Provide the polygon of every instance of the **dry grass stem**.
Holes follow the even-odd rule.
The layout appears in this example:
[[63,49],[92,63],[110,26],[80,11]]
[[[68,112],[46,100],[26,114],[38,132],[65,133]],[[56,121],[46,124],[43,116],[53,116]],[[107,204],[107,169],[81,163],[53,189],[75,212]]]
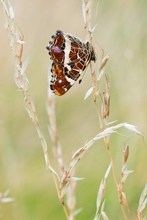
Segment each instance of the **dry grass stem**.
[[[126,128],[130,127],[129,128],[129,131],[131,127],[132,128],[132,132],[135,132],[133,133],[142,135],[141,134],[136,127],[130,124],[126,123],[121,123],[114,126],[110,126],[112,127],[107,128],[101,132],[99,133],[89,141],[85,143],[83,147],[79,148],[73,155],[71,159],[71,161],[69,167],[66,172],[66,175],[64,175],[61,186],[62,191],[64,188],[64,191],[66,186],[67,188],[68,182],[67,180],[72,176],[72,173],[80,159],[81,159],[88,150],[92,147],[95,142],[101,139],[105,138],[105,140],[106,142],[106,138],[113,134],[114,133],[118,133],[117,130],[123,127]],[[113,164],[113,160],[111,157],[111,161]],[[116,186],[118,185],[116,180]],[[107,143],[106,144],[107,146]]]
[[[124,192],[123,191],[123,186],[125,181],[127,177],[131,172],[132,171],[129,172],[126,167],[126,164],[123,165],[122,172],[121,171],[122,178],[119,184],[118,185],[117,177],[114,164],[112,155],[109,144],[109,139],[108,137],[115,132],[117,132],[117,129],[124,127],[127,129],[132,131],[139,135],[141,135],[141,134],[136,127],[136,126],[128,124],[129,123],[122,123],[114,126],[108,127],[109,121],[108,123],[108,119],[110,112],[110,84],[109,79],[105,72],[105,67],[109,58],[109,55],[104,56],[104,50],[102,50],[102,57],[100,61],[99,62],[99,66],[97,76],[95,71],[93,71],[92,67],[92,63],[90,64],[90,68],[92,79],[92,88],[89,89],[86,94],[84,99],[87,99],[93,92],[93,98],[95,107],[99,120],[100,128],[102,131],[99,136],[94,137],[91,141],[90,141],[82,148],[76,152],[73,158],[74,158],[71,162],[70,171],[74,167],[84,153],[92,146],[96,139],[100,137],[100,136],[103,137],[104,143],[108,152],[112,166],[112,171],[115,184],[118,190],[118,193],[120,201],[121,208],[124,219],[127,219],[124,208],[124,204],[128,208],[128,204],[126,196]],[[91,2],[86,1],[83,0],[83,15],[85,26],[85,30],[87,31],[88,39],[92,46],[92,36],[90,20],[91,18],[91,11],[90,6]],[[128,147],[125,151],[125,155],[124,162],[128,161],[127,160],[128,154]],[[101,87],[103,80],[105,85],[103,90],[102,85]],[[99,103],[96,102],[99,97]],[[69,174],[70,176],[70,172],[69,170]]]
[[147,185],[146,183],[145,187],[142,192],[139,200],[139,206],[138,204],[137,214],[138,220],[144,220],[143,213],[143,212],[147,205]]
[[107,169],[104,177],[102,180],[98,191],[96,205],[96,212],[94,220],[99,219],[99,218],[102,214],[102,211],[104,214],[104,209],[103,211],[104,205],[102,205],[102,209],[100,211],[100,209],[104,196],[105,189],[106,185],[106,181],[110,172],[112,164],[111,166],[111,162]]
[[[86,34],[86,38],[88,42],[90,42],[92,48],[92,34],[95,28],[91,28],[91,10],[92,0],[84,0],[82,1],[83,5],[83,12],[84,26]],[[94,105],[99,119],[99,122],[101,122],[100,116],[100,112],[96,102],[97,90],[97,85],[96,72],[93,70],[92,63],[90,63],[90,69],[92,81],[92,88],[94,89],[92,89]]]
[[47,143],[40,129],[38,119],[36,112],[35,106],[30,95],[29,96],[28,85],[28,80],[25,73],[27,67],[27,63],[23,63],[23,59],[22,57],[23,53],[24,41],[24,37],[21,30],[18,27],[15,22],[13,9],[9,1],[8,2],[2,1],[1,0],[6,16],[6,27],[9,34],[10,46],[11,49],[13,53],[15,60],[15,69],[16,67],[15,74],[15,80],[16,84],[19,89],[23,94],[25,103],[26,110],[35,127],[41,143],[44,153],[46,165],[48,168],[50,164],[48,156],[47,147]]
[[124,185],[128,176],[133,172],[132,170],[128,170],[127,166],[127,162],[129,155],[129,147],[130,146],[126,145],[124,150],[123,153],[123,163],[121,171],[121,175],[120,182],[118,184],[118,194],[121,207],[124,218],[125,219],[127,219],[127,217],[125,213],[124,207],[126,207],[129,211],[129,206],[128,201],[126,195],[124,191]]
[[105,212],[103,210],[101,213],[103,219],[105,220],[109,220],[109,219]]
[[[112,169],[113,177],[118,193],[120,205],[123,217],[126,220],[127,216],[125,212],[125,208],[129,209],[129,207],[126,194],[124,192],[124,185],[128,176],[133,172],[127,169],[127,163],[129,155],[129,147],[127,144],[123,152],[123,161],[120,180],[118,183],[113,157],[111,151],[109,140],[112,134],[118,134],[118,129],[124,128],[140,136],[143,136],[136,126],[125,122],[123,123],[114,124],[114,122],[109,122],[110,106],[110,83],[108,75],[105,72],[105,68],[110,55],[104,55],[104,51],[102,49],[102,57],[99,61],[99,67],[95,70],[90,62],[90,69],[92,81],[92,86],[85,95],[84,100],[93,95],[93,99],[96,112],[98,116],[99,124],[99,131],[95,136],[85,143],[82,147],[78,148],[71,158],[70,162],[66,168],[65,166],[62,154],[62,147],[59,139],[57,122],[56,121],[56,101],[54,96],[48,88],[47,105],[47,110],[49,121],[49,133],[53,146],[54,158],[59,168],[57,172],[52,166],[48,152],[48,146],[45,138],[40,128],[39,122],[34,103],[29,92],[28,81],[26,74],[28,60],[23,61],[23,50],[25,43],[23,34],[19,27],[16,24],[14,11],[9,1],[0,0],[2,4],[6,17],[6,25],[5,25],[9,35],[9,41],[12,52],[15,59],[15,81],[17,86],[22,93],[24,98],[25,106],[27,112],[35,128],[41,144],[47,169],[51,172],[59,199],[65,214],[67,220],[75,220],[77,214],[82,210],[80,209],[76,210],[76,198],[75,193],[78,182],[84,179],[80,177],[76,177],[75,173],[77,164],[94,144],[102,138],[110,159],[110,163],[102,180],[98,191],[96,205],[96,211],[94,220],[98,220],[101,218],[105,220],[109,220],[104,210],[104,194],[106,187],[106,181],[109,175],[111,169]],[[82,3],[83,18],[87,41],[90,42],[90,46],[92,47],[92,35],[95,28],[91,28],[91,10],[92,0],[83,0]],[[142,213],[147,203],[147,185],[141,195],[137,212],[138,220],[142,220]],[[6,193],[0,193],[0,203],[13,201],[12,197],[8,199]]]
[[[35,106],[33,101],[29,93],[28,82],[25,71],[26,71],[27,63],[23,63],[23,58],[24,36],[18,26],[16,25],[14,17],[14,11],[12,6],[9,1],[5,1],[1,0],[6,17],[6,28],[9,34],[9,38],[10,46],[11,49],[15,59],[15,65],[16,69],[15,74],[15,81],[17,86],[22,93],[24,97],[25,105],[26,110],[37,132],[43,150],[46,166],[51,172],[53,177],[57,192],[59,198],[60,200],[59,184],[56,182],[59,180],[59,176],[56,171],[55,171],[51,165],[51,164],[48,153],[48,148],[46,140],[40,128]],[[66,216],[68,216],[67,213],[66,209],[64,206],[64,211]]]
[[58,133],[56,119],[56,107],[55,98],[54,96],[48,88],[48,96],[47,109],[49,120],[49,132],[53,145],[54,152],[55,158],[58,164],[61,171],[61,176],[63,171],[64,172],[65,167],[64,164],[62,156],[62,148],[60,142],[59,143]]

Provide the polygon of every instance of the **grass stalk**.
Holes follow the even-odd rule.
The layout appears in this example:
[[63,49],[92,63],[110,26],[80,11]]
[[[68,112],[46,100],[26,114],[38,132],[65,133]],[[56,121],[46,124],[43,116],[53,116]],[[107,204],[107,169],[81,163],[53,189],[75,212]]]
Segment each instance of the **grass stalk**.
[[[75,176],[76,167],[78,163],[94,144],[102,138],[110,159],[110,164],[101,183],[97,199],[97,207],[96,214],[94,219],[97,220],[101,215],[104,219],[108,219],[108,218],[104,210],[104,205],[102,203],[107,178],[112,166],[113,179],[118,193],[118,199],[120,204],[122,215],[124,220],[127,220],[127,215],[125,209],[128,205],[127,199],[123,189],[127,176],[132,172],[126,169],[126,164],[129,154],[129,147],[125,148],[120,180],[118,183],[114,161],[110,147],[109,139],[112,134],[117,133],[117,129],[124,128],[135,133],[136,134],[141,136],[141,134],[135,126],[127,123],[122,123],[112,126],[112,123],[109,123],[110,103],[110,83],[109,78],[105,72],[105,67],[109,58],[109,55],[104,56],[104,51],[102,51],[102,58],[99,62],[99,67],[97,71],[93,69],[93,64],[90,62],[90,68],[92,83],[92,92],[94,105],[97,116],[98,114],[99,128],[99,132],[91,139],[85,143],[82,147],[78,148],[71,158],[70,162],[66,168],[65,165],[62,154],[62,147],[59,139],[58,128],[56,118],[56,101],[54,95],[48,90],[47,110],[49,121],[49,134],[52,141],[54,156],[54,158],[59,168],[57,172],[52,166],[49,153],[48,152],[48,145],[44,135],[43,134],[40,127],[39,121],[34,103],[29,91],[28,80],[26,74],[27,62],[23,62],[23,49],[25,44],[24,35],[16,23],[13,8],[9,1],[5,0],[1,0],[2,5],[6,16],[6,28],[8,32],[10,47],[15,59],[15,83],[23,95],[26,110],[34,126],[40,141],[44,156],[45,163],[48,170],[51,172],[57,193],[60,202],[67,220],[76,220],[76,196],[75,194],[77,183],[83,179]],[[88,42],[90,42],[90,46],[92,47],[92,41],[94,28],[91,28],[91,10],[92,0],[83,0],[82,3],[84,27]],[[142,213],[146,203],[146,188],[145,188],[140,199],[137,214],[139,220],[142,220]],[[91,92],[88,92],[86,96],[90,96]]]

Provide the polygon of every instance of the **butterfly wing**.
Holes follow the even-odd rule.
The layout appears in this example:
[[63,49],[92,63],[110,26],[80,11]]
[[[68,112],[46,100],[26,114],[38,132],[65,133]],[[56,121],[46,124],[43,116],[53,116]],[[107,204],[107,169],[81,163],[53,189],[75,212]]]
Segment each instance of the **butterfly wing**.
[[66,41],[65,48],[65,52],[64,65],[64,69],[66,76],[76,81],[81,75],[85,69],[88,65],[91,59],[91,52],[89,48],[89,44],[85,43],[82,43],[79,39],[74,37],[70,35],[65,35],[65,43]]
[[63,68],[65,68],[61,65],[59,65],[53,62],[51,70],[52,74],[52,77],[50,87],[53,92],[57,95],[60,96],[66,93],[71,87],[74,83],[74,81],[68,78],[65,74]]
[[51,40],[47,48],[49,50],[49,54],[51,58],[53,61],[51,70],[52,74],[51,84],[50,87],[56,95],[60,96],[64,94],[68,91],[81,75],[88,65],[91,60],[95,60],[92,57],[92,51],[89,46],[89,42],[85,43],[81,42],[81,40],[73,36],[66,34],[65,34],[61,31],[57,31],[55,35],[53,35]]
[[48,49],[50,57],[50,59],[59,64],[63,64],[65,55],[64,48],[65,50],[65,39],[63,33],[61,31],[57,31],[56,34],[51,37],[51,40],[46,48]]

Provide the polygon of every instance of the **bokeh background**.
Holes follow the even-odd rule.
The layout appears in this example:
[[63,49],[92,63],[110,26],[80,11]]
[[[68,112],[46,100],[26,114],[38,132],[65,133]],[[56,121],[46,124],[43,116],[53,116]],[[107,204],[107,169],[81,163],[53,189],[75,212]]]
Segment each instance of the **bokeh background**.
[[[106,53],[110,52],[110,58],[106,70],[109,76],[111,84],[111,108],[110,121],[127,122],[137,125],[144,136],[144,144],[141,138],[129,132],[121,131],[122,135],[113,135],[111,138],[111,147],[119,179],[122,163],[122,151],[127,142],[130,146],[130,154],[128,164],[129,169],[134,170],[133,174],[129,176],[125,188],[131,208],[131,212],[136,212],[137,207],[140,194],[144,187],[147,180],[147,156],[146,141],[147,119],[147,32],[147,0],[116,1],[99,1],[99,5],[97,10],[97,1],[93,0],[93,25],[98,24],[94,33],[94,45],[97,51],[97,55],[99,58],[99,52],[98,48],[102,47]],[[17,88],[14,82],[14,59],[8,44],[8,36],[4,26],[5,18],[0,4],[0,192],[10,189],[10,196],[16,200],[12,203],[0,205],[0,219],[10,220],[41,220],[39,219],[49,220],[66,219],[58,200],[51,176],[46,169],[41,146],[34,128],[29,119],[24,107],[24,101],[21,93]],[[52,155],[52,145],[48,133],[48,119],[46,111],[47,89],[47,80],[48,70],[51,63],[49,57],[45,48],[52,34],[59,29],[84,39],[85,35],[83,27],[83,20],[80,0],[48,0],[43,1],[35,0],[30,1],[20,0],[12,0],[11,2],[14,8],[17,23],[24,33],[26,42],[24,53],[24,60],[29,57],[29,63],[27,71],[30,91],[36,106],[41,128],[44,133],[49,145],[49,151]],[[79,147],[98,133],[98,122],[92,100],[92,97],[83,102],[83,97],[91,85],[91,80],[89,71],[88,69],[81,85],[77,83],[65,96],[56,98],[57,104],[57,120],[60,140],[63,147],[64,161],[68,164],[72,153]],[[100,182],[109,164],[109,158],[102,141],[94,145],[92,149],[85,155],[78,165],[76,175],[85,179],[79,183],[76,191],[77,199],[77,208],[83,207],[83,211],[77,216],[78,220],[86,219],[91,220],[94,218],[97,192]],[[105,209],[110,219],[123,219],[117,199],[117,194],[111,174],[108,180],[106,188],[106,200]],[[130,219],[136,219],[134,215],[130,214]]]

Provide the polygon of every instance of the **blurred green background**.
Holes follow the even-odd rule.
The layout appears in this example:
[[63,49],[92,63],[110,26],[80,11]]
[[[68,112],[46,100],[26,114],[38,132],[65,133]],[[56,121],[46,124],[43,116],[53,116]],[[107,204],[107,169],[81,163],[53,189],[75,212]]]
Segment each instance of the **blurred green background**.
[[[9,220],[27,220],[49,220],[66,219],[58,200],[51,176],[46,169],[41,146],[34,128],[29,119],[24,107],[23,98],[21,92],[17,88],[13,80],[14,72],[14,59],[8,44],[8,36],[4,26],[4,16],[2,8],[0,6],[0,192],[10,189],[10,196],[16,200],[12,203],[0,205],[0,219]],[[97,1],[93,1],[93,25],[98,24],[94,33],[94,44],[96,51],[100,44],[105,51],[110,53],[110,58],[106,70],[109,76],[111,84],[111,108],[110,121],[127,122],[137,125],[144,136],[146,141],[147,119],[147,22],[147,0],[141,0],[119,1],[115,0],[111,1],[99,1],[99,6],[96,14]],[[45,48],[52,34],[59,29],[84,39],[83,20],[80,0],[49,0],[44,1],[34,0],[30,1],[20,0],[11,1],[14,8],[18,25],[22,30],[25,36],[25,41],[24,60],[29,57],[29,65],[27,71],[29,82],[30,91],[36,106],[41,128],[48,142],[49,151],[52,156],[52,145],[48,133],[48,119],[46,111],[47,87],[47,81],[48,69],[51,63],[47,52]],[[98,122],[92,100],[92,97],[83,102],[83,97],[91,85],[91,78],[88,69],[81,85],[77,83],[65,96],[56,98],[57,104],[57,119],[59,135],[63,148],[64,161],[68,164],[71,156],[75,150],[98,133]],[[77,220],[90,220],[94,219],[97,190],[107,168],[109,164],[109,158],[102,141],[96,143],[92,149],[87,153],[77,166],[76,176],[86,178],[79,183],[76,191],[77,199],[77,208],[83,207],[83,211],[77,216]],[[129,169],[134,170],[134,173],[129,176],[125,188],[131,208],[131,212],[136,213],[139,198],[140,194],[144,187],[147,180],[147,149],[142,139],[129,132],[121,131],[124,135],[113,135],[110,141],[115,164],[119,179],[122,162],[122,153],[125,143],[130,144],[130,154],[128,164]],[[110,219],[123,219],[121,213],[117,198],[116,191],[111,173],[106,186],[106,200],[105,209]],[[129,219],[137,219],[130,212]],[[99,58],[99,49],[96,54]]]

